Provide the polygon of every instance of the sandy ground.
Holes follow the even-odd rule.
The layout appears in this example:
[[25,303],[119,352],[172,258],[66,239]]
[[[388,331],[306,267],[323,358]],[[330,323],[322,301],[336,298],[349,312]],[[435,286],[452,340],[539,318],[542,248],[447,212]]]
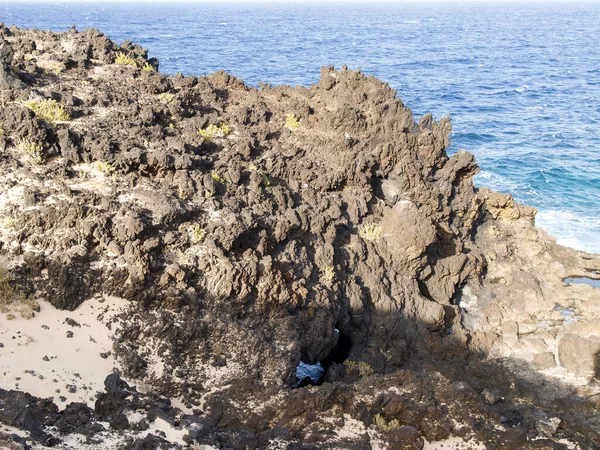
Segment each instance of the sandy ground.
[[41,311],[29,320],[19,317],[9,320],[5,314],[0,315],[0,386],[5,389],[19,389],[40,397],[46,397],[53,393],[55,402],[60,407],[72,402],[83,402],[93,407],[96,391],[104,391],[103,380],[117,365],[111,353],[105,359],[100,354],[112,351],[111,332],[106,325],[116,313],[126,306],[127,301],[113,297],[89,299],[73,312],[57,310],[44,300],[40,302]]

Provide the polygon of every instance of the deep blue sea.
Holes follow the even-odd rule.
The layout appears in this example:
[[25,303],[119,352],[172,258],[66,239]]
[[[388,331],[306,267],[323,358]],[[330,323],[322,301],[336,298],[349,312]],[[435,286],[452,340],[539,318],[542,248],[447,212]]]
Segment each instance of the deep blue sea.
[[119,44],[127,38],[148,48],[150,55],[161,59],[161,73],[206,74],[222,68],[253,86],[262,81],[306,86],[318,82],[320,66],[345,64],[389,82],[417,118],[430,111],[438,118],[451,115],[454,128],[450,153],[463,148],[475,154],[482,170],[476,179],[477,184],[513,194],[517,200],[538,207],[537,224],[556,237],[560,243],[600,254],[600,4],[415,5],[294,5],[174,4],[28,4],[12,2],[0,3],[0,19],[4,24],[64,31],[74,24],[80,29],[97,27]]

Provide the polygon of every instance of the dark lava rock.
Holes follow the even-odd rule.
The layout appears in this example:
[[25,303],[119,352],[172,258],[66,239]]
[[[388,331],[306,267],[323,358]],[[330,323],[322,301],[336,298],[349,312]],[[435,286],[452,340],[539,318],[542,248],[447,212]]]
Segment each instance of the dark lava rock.
[[422,450],[424,446],[424,441],[417,429],[410,426],[405,425],[397,428],[394,428],[387,432],[385,436],[389,444],[391,449],[416,450]]
[[125,415],[125,414],[121,413],[116,415],[113,419],[111,419],[109,423],[110,427],[114,429],[121,430],[129,428],[129,421]]

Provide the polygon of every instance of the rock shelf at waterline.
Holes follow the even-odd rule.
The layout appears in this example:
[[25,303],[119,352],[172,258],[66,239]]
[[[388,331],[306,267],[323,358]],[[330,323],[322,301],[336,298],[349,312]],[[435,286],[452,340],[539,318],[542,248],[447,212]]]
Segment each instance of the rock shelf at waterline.
[[[463,444],[481,448],[593,448],[600,439],[598,367],[600,352],[598,290],[587,284],[568,284],[563,280],[594,276],[600,269],[600,257],[564,247],[534,225],[535,211],[505,195],[472,186],[478,167],[472,155],[462,150],[448,158],[450,121],[426,116],[417,121],[388,85],[357,70],[322,68],[320,80],[310,88],[262,85],[258,90],[221,71],[205,77],[163,76],[145,50],[127,41],[119,46],[95,29],[61,33],[0,27],[0,58],[0,297],[3,324],[17,319],[19,329],[0,335],[0,357],[11,372],[0,384],[0,422],[6,426],[0,444],[17,448],[52,446],[56,448],[244,448],[417,449]],[[73,334],[65,339],[96,339],[80,360],[109,359],[103,390],[96,379],[76,383],[90,390],[66,406],[55,391],[24,393],[14,363],[31,349],[49,358],[29,358],[26,378],[40,373],[45,364],[72,380],[72,357],[45,350],[40,324]],[[299,362],[322,365],[324,372],[318,385],[291,389]],[[49,312],[50,306],[82,318],[80,328]]]

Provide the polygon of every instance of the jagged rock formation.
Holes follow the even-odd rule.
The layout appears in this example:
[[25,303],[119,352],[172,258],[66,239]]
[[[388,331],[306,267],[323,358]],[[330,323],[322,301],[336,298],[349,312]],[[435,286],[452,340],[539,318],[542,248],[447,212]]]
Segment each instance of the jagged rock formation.
[[[320,81],[309,88],[265,85],[256,90],[222,71],[205,77],[163,76],[145,50],[126,42],[119,47],[97,31],[54,33],[0,27],[0,150],[1,261],[21,291],[46,299],[59,309],[73,309],[95,294],[115,295],[131,300],[130,310],[115,324],[115,349],[127,378],[147,382],[161,395],[182,396],[211,419],[211,441],[203,444],[237,448],[266,448],[270,441],[313,443],[319,448],[371,448],[379,440],[390,448],[422,448],[422,439],[435,440],[478,433],[479,439],[503,448],[560,448],[560,437],[593,449],[600,438],[600,423],[594,418],[600,345],[598,293],[592,286],[564,284],[566,276],[598,277],[600,257],[561,247],[534,226],[534,210],[514,203],[510,196],[474,188],[472,180],[478,169],[473,156],[462,150],[448,158],[450,122],[426,116],[417,122],[388,85],[355,70],[322,68]],[[347,362],[329,366],[323,387],[290,391],[298,361],[313,363],[325,359],[338,340],[337,329],[352,342]],[[331,430],[357,420],[364,431],[342,438]],[[64,116],[53,120],[40,109],[48,98]],[[558,433],[549,416],[563,419]]]

